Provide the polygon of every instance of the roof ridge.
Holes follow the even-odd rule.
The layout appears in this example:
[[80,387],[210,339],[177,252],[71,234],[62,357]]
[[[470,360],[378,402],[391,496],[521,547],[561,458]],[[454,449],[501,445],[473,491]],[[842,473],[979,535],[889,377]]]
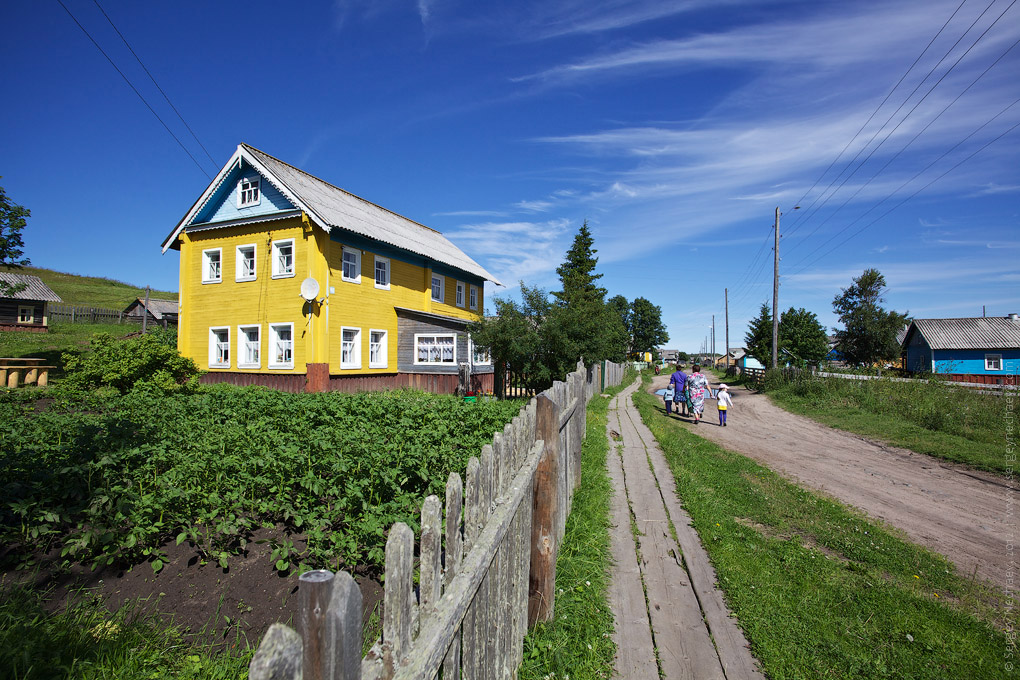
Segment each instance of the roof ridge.
[[437,230],[398,213],[376,203],[335,185],[274,156],[243,142],[242,141],[241,146],[263,155],[296,171],[328,186],[363,202],[373,206],[423,228],[438,234],[442,233]]

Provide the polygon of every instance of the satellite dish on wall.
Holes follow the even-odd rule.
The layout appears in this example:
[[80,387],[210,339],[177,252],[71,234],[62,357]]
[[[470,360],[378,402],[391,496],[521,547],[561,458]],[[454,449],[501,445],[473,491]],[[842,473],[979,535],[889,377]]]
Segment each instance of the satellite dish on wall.
[[300,289],[300,295],[307,301],[312,301],[316,299],[319,293],[320,289],[318,282],[313,277],[307,277],[302,283]]

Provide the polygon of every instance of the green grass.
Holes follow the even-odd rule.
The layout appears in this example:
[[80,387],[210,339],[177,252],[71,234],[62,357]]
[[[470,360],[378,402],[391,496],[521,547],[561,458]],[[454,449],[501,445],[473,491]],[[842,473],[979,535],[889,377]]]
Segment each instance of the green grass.
[[49,329],[46,333],[26,332],[0,332],[0,357],[34,357],[46,359],[46,365],[58,366],[58,370],[50,373],[50,380],[61,377],[63,365],[62,353],[67,352],[79,352],[86,349],[93,334],[106,332],[118,338],[141,329],[141,323],[105,324],[84,324],[65,322],[50,323]]
[[827,425],[946,460],[965,464],[978,469],[1004,474],[1016,465],[1006,457],[1006,426],[1008,418],[1006,400],[1002,396],[979,393],[938,380],[904,383],[885,380],[857,380],[813,377],[807,374],[769,389],[767,394],[773,402],[791,412],[806,416]]
[[1020,618],[1002,593],[958,575],[954,566],[943,557],[907,542],[896,532],[834,501],[798,487],[751,460],[698,437],[677,422],[663,417],[658,398],[641,391],[634,396],[642,417],[663,450],[677,480],[678,492],[716,570],[719,583],[768,678],[995,678],[1020,677],[1006,662],[1017,658],[1005,630],[1016,631]]
[[50,613],[44,608],[41,594],[16,585],[0,584],[0,663],[1,675],[12,680],[82,679],[117,678],[126,680],[191,679],[216,680],[245,679],[253,648],[240,636],[215,649],[200,640],[200,634],[188,635],[158,619],[155,614],[145,614],[136,606],[125,606],[112,616],[93,595],[84,590],[75,604],[60,612]]
[[[84,276],[33,267],[11,270],[15,273],[37,276],[62,299],[62,304],[71,305],[86,305],[99,308],[124,309],[134,300],[145,296],[145,288],[107,278]],[[159,299],[177,299],[177,292],[150,290],[150,298]]]
[[[537,625],[525,638],[524,659],[519,676],[523,680],[539,680],[545,678],[600,679],[612,676],[615,647],[612,637],[614,622],[607,598],[611,559],[609,540],[609,511],[612,489],[606,466],[609,444],[606,433],[609,398],[596,395],[588,405],[586,437],[582,447],[581,483],[576,491],[557,562],[555,617],[553,621]],[[635,373],[629,368],[621,386],[606,389],[604,394],[615,395],[634,380]]]

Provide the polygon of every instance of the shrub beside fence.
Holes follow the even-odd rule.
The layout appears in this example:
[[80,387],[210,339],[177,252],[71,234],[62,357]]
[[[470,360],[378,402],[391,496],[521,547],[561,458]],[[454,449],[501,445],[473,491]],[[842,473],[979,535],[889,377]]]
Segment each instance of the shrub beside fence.
[[622,366],[606,364],[615,382],[602,381],[602,366],[587,368],[579,362],[577,370],[536,397],[468,464],[465,483],[458,474],[450,474],[446,489],[444,533],[440,498],[430,495],[422,505],[418,590],[414,585],[414,532],[402,522],[391,527],[386,548],[382,625],[383,633],[363,659],[361,655],[361,595],[350,574],[313,571],[300,576],[299,634],[283,624],[272,624],[250,664],[251,680],[317,678],[328,680],[423,679],[436,677],[473,679],[514,677],[523,657],[523,639],[530,625],[553,618],[555,598],[555,565],[574,491],[580,479],[581,446],[585,431],[586,406],[597,387],[622,382]]

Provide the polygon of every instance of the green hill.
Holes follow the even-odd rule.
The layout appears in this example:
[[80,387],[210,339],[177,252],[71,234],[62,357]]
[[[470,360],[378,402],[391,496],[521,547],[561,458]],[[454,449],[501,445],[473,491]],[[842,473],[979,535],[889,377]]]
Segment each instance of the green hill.
[[[146,289],[106,278],[83,276],[34,267],[25,267],[12,271],[38,277],[63,300],[63,304],[72,305],[85,305],[93,307],[113,309],[125,309],[135,298],[144,298]],[[177,292],[151,290],[150,298],[155,299],[178,300]]]

